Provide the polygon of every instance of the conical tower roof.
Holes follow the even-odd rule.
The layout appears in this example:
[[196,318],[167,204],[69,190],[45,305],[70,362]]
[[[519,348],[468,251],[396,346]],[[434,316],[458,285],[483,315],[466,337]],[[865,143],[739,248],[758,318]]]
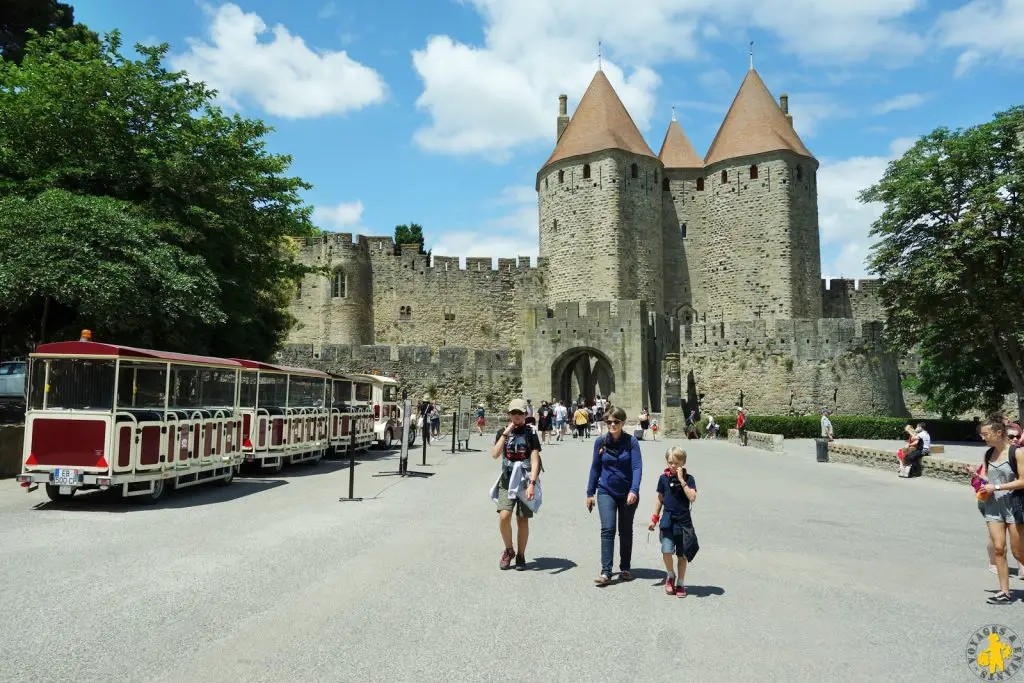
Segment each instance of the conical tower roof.
[[673,118],[666,132],[659,156],[666,169],[701,169],[704,165],[679,123]]
[[813,155],[805,146],[756,71],[750,68],[705,158],[705,164],[710,165],[723,160],[775,151],[785,150],[814,159]]
[[554,162],[607,149],[618,149],[641,155],[652,157],[656,156],[647,144],[602,70],[597,71],[551,155],[543,165],[542,169]]

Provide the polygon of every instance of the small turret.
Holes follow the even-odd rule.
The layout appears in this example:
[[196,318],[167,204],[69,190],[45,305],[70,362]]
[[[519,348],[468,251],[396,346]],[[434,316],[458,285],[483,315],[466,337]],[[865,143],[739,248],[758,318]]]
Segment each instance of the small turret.
[[567,114],[567,95],[562,93],[559,97],[559,115],[557,119],[557,128],[556,143],[561,137],[569,122],[569,118]]
[[793,125],[793,118],[789,111],[789,99],[788,94],[784,93],[780,95],[779,101],[779,105],[782,111],[785,115],[787,119],[791,126]]

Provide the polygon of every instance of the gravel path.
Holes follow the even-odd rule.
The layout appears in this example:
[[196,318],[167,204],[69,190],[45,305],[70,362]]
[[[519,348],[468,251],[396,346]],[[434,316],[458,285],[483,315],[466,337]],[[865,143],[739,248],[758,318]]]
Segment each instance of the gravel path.
[[545,449],[545,504],[532,525],[528,572],[498,571],[500,544],[493,507],[486,496],[498,468],[485,452],[448,455],[435,445],[428,453],[430,478],[370,478],[374,472],[396,468],[395,456],[382,455],[357,465],[356,494],[374,498],[361,503],[340,503],[349,476],[344,462],[292,467],[279,476],[243,478],[228,486],[183,490],[152,509],[88,494],[61,507],[47,502],[41,491],[26,495],[11,480],[0,484],[0,681],[30,681],[651,680],[796,681],[855,680],[969,681],[964,650],[973,631],[986,623],[1002,623],[1024,635],[1022,604],[996,608],[983,603],[996,578],[987,572],[983,526],[968,488],[929,478],[902,480],[890,473],[848,465],[814,463],[813,453],[778,455],[719,442],[684,442],[700,492],[694,518],[702,549],[687,575],[691,598],[666,598],[657,536],[646,531],[666,443],[644,443],[645,467],[633,560],[636,581],[597,589],[592,582],[599,568],[598,515],[583,508],[591,445],[569,441]]

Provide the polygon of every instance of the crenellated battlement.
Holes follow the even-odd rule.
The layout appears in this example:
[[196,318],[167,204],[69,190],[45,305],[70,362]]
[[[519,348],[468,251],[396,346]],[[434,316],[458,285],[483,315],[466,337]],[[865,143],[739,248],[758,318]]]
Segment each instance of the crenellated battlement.
[[872,320],[884,320],[884,312],[881,305],[880,290],[880,279],[858,279],[824,278],[821,285],[822,289],[823,315],[832,318],[852,318]]
[[330,233],[317,237],[307,238],[300,242],[299,250],[304,261],[310,262],[324,259],[326,249],[332,251],[337,248],[356,251],[370,257],[374,263],[411,266],[422,271],[449,272],[455,271],[500,273],[537,271],[546,267],[546,259],[538,258],[534,265],[530,256],[498,257],[495,264],[494,257],[459,257],[435,255],[431,256],[419,253],[419,244],[400,244],[397,255],[392,237],[380,236],[354,235],[350,233]]

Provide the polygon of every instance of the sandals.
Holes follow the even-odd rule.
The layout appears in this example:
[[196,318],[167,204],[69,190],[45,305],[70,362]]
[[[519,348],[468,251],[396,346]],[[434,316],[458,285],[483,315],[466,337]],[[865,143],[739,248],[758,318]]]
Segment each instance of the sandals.
[[634,578],[630,571],[626,570],[622,570],[619,574],[620,581],[632,581]]
[[600,587],[607,586],[610,582],[610,577],[604,574],[600,574],[595,580],[595,584]]
[[1013,600],[1008,594],[1000,592],[993,596],[991,596],[985,601],[989,604],[998,605],[1002,605],[1009,604],[1013,602]]

